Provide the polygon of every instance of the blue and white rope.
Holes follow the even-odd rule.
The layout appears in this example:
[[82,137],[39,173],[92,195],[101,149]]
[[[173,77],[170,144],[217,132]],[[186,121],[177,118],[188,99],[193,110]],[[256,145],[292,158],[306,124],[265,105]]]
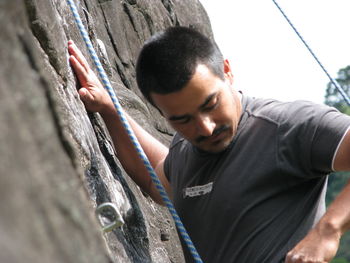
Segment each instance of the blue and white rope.
[[108,78],[101,64],[83,24],[73,0],[67,0],[74,17],[77,25],[89,51],[92,58],[96,66],[105,88],[109,94],[113,102],[117,112],[123,125],[129,136],[133,144],[136,149],[139,156],[143,162],[152,180],[159,192],[161,196],[163,201],[168,208],[174,220],[180,234],[187,245],[196,263],[203,263],[187,232],[178,215],[163,186],[160,181],[150,163],[147,157],[132,130],[122,110],[122,108],[116,96]]
[[275,0],[272,0],[275,5],[281,13],[288,23],[292,28],[302,42],[316,61],[321,68],[327,76],[332,84],[333,84],[342,96],[348,105],[350,106],[350,99],[349,97],[343,89],[335,79],[331,77],[331,76],[326,69],[312,50],[301,35],[282,9]]

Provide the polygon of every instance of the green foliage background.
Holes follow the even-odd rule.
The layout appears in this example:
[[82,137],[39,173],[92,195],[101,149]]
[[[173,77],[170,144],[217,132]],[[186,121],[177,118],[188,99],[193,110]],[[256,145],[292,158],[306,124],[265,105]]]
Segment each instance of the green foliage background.
[[[343,188],[350,178],[350,172],[339,172],[333,173],[329,176],[329,182],[326,199],[327,205],[329,205]],[[346,103],[344,99],[336,88],[330,82],[327,87],[325,98],[325,104],[332,106],[336,108],[340,111],[350,116],[350,106]],[[337,255],[330,263],[350,263],[350,231],[342,237],[340,246]],[[339,70],[338,74],[337,81],[344,90],[346,94],[349,94],[350,88],[350,65],[346,67]]]

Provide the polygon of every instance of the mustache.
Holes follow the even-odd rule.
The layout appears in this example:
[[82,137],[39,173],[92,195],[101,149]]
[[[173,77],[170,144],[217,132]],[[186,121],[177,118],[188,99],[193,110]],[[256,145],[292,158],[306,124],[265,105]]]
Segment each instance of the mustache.
[[230,126],[228,125],[223,125],[219,127],[214,130],[212,135],[210,136],[199,136],[199,137],[195,139],[196,143],[200,143],[204,141],[221,133],[230,129]]

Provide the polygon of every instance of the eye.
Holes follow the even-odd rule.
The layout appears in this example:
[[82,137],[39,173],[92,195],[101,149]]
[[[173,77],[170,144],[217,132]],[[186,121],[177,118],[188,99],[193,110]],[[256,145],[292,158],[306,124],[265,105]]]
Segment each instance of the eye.
[[215,98],[213,98],[206,106],[203,110],[203,111],[208,112],[215,109],[219,104],[219,98],[217,97]]
[[176,120],[172,120],[171,122],[176,125],[182,124],[186,124],[190,122],[191,118],[189,115],[188,117],[184,117],[180,119]]

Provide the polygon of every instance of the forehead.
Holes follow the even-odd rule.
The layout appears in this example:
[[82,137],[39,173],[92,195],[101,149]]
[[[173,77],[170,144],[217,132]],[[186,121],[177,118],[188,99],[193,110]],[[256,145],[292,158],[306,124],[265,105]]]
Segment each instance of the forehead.
[[199,64],[197,67],[193,76],[184,88],[179,91],[167,94],[160,94],[152,93],[151,96],[155,104],[161,110],[165,117],[172,115],[181,115],[191,113],[197,109],[206,101],[208,97],[215,93],[219,91],[219,90],[222,85],[223,81],[212,73],[205,65]]

